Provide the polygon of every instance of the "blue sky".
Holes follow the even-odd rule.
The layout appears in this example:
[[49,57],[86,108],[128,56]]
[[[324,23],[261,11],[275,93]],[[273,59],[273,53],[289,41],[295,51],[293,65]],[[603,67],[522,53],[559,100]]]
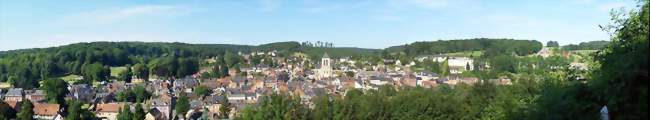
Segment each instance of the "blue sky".
[[170,0],[153,1],[89,0],[76,1],[58,0],[0,0],[0,50],[58,46],[72,43],[96,41],[147,41],[257,45],[271,42],[288,41],[324,41],[333,42],[335,46],[346,47],[381,48],[420,41],[432,41],[442,39],[458,39],[483,37],[498,38],[532,39],[544,42],[551,40],[558,41],[562,44],[576,43],[587,41],[609,39],[609,35],[599,29],[598,25],[609,24],[609,10],[623,7],[632,9],[635,5],[635,1],[605,0],[452,0],[184,0],[180,1]]

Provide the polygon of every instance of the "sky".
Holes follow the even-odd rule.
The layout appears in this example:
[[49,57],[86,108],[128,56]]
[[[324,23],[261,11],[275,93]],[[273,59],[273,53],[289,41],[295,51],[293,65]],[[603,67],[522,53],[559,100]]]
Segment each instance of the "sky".
[[557,41],[562,45],[598,40],[609,40],[609,35],[597,26],[610,24],[610,9],[635,8],[637,2],[633,0],[622,1],[618,0],[162,0],[158,1],[142,0],[85,0],[79,1],[57,0],[0,0],[0,51],[17,49],[50,47],[82,42],[103,41],[120,41],[173,42],[219,44],[235,44],[256,45],[274,42],[291,41],[322,41],[331,42],[338,47],[384,48],[391,46],[401,45],[419,41],[430,41],[454,39],[483,38],[506,38],[536,40],[544,43],[549,40]]

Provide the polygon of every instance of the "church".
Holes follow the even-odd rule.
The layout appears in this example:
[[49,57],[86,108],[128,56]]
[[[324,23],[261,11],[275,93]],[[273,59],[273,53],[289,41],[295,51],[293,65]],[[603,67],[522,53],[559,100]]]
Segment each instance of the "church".
[[322,57],[321,59],[319,68],[315,70],[316,75],[316,79],[319,80],[325,79],[333,77],[333,70],[331,64],[334,63],[330,60],[332,60],[326,52]]

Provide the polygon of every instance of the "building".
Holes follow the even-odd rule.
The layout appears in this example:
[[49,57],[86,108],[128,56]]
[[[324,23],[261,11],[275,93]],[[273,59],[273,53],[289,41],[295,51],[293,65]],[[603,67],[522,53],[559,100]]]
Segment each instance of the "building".
[[439,62],[443,62],[446,60],[447,60],[448,66],[451,74],[459,74],[465,71],[470,71],[474,69],[473,60],[473,59],[466,57],[442,57],[438,56],[440,57],[436,57],[432,60]]
[[34,111],[33,117],[37,119],[44,119],[49,120],[62,119],[62,116],[59,114],[60,106],[59,104],[34,104],[33,112]]
[[120,109],[121,109],[126,105],[123,103],[110,103],[106,104],[97,104],[94,113],[95,111],[96,116],[103,120],[116,120],[118,114]]
[[331,64],[333,63],[330,58],[328,54],[326,52],[321,59],[320,66],[320,68],[315,70],[316,74],[316,79],[320,80],[332,77],[333,71]]
[[11,88],[13,89],[9,89],[5,95],[4,101],[8,101],[19,102],[23,100],[24,90],[21,88]]
[[45,94],[43,90],[27,90],[25,92],[26,94],[26,98],[32,102],[37,103],[44,102],[46,101]]

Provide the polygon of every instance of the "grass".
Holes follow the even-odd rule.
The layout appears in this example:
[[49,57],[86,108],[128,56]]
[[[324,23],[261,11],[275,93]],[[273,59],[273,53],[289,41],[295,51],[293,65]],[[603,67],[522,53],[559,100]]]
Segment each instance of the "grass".
[[580,54],[586,55],[597,52],[599,50],[575,50],[570,52],[573,52],[571,53]]
[[446,54],[449,56],[456,57],[471,57],[469,56],[476,57],[481,56],[483,53],[483,51],[468,51],[464,52],[460,52],[450,53]]
[[126,67],[110,67],[110,72],[111,70],[110,76],[114,77],[118,77],[118,74],[121,72],[126,70]]
[[59,78],[65,81],[70,84],[75,83],[80,80],[81,80],[81,76],[72,74],[65,76]]

